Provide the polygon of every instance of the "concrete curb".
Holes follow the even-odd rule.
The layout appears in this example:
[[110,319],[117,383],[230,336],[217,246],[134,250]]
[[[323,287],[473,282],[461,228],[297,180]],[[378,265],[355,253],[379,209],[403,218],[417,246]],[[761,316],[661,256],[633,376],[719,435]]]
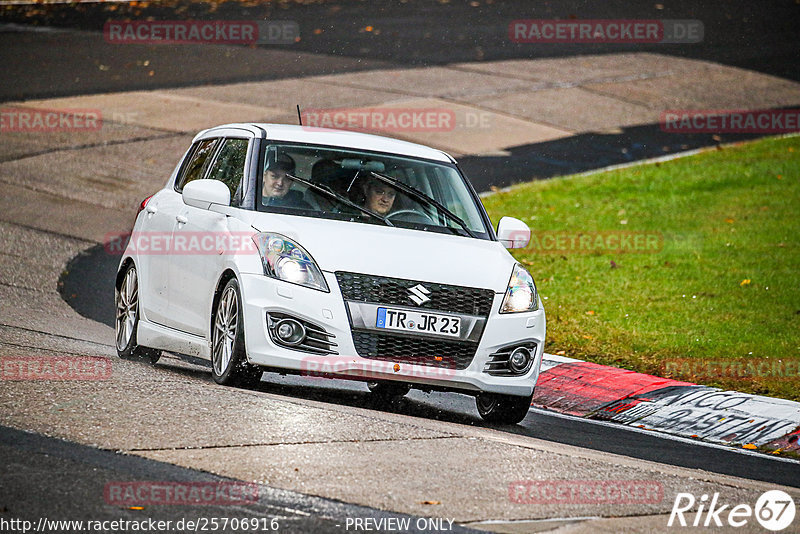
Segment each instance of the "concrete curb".
[[754,395],[653,376],[617,368],[549,354],[545,354],[532,405],[539,408],[579,417],[615,422],[623,425],[748,449],[759,449],[775,453],[790,451],[800,453],[800,403],[781,399]]

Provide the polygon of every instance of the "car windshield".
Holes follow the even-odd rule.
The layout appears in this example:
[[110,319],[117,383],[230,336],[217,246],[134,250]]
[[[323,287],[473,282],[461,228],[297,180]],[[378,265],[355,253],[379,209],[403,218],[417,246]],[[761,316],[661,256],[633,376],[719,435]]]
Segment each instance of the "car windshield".
[[267,146],[262,164],[264,171],[258,188],[259,196],[257,203],[259,211],[270,211],[321,218],[333,219],[461,235],[486,239],[490,238],[475,199],[457,168],[453,165],[418,159],[357,150],[293,144],[274,143]]

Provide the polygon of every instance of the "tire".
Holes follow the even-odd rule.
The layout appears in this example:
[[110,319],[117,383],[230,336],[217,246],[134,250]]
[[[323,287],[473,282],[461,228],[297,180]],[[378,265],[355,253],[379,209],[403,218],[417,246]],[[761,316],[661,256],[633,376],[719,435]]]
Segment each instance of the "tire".
[[410,385],[401,383],[381,382],[368,382],[367,386],[371,393],[379,399],[383,401],[391,401],[405,396],[411,389]]
[[243,324],[241,295],[237,278],[231,278],[224,287],[217,302],[212,318],[212,344],[211,348],[212,370],[212,377],[215,382],[222,385],[237,387],[252,387],[259,383],[262,373],[259,367],[251,365],[247,362]]
[[487,422],[505,424],[516,424],[522,421],[526,417],[532,401],[532,395],[524,397],[486,393],[482,393],[476,396],[476,406],[481,417]]
[[134,265],[130,264],[125,271],[120,287],[115,288],[115,306],[116,310],[115,329],[116,347],[118,356],[124,359],[145,361],[154,365],[162,355],[160,350],[144,347],[137,344],[137,333],[139,321],[138,276]]

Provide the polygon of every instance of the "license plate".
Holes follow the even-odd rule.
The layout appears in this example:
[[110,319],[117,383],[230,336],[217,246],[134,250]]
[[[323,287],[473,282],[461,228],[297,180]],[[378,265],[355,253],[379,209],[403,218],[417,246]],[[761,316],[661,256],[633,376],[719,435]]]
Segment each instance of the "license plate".
[[453,316],[379,307],[377,316],[376,327],[390,330],[411,331],[422,333],[454,337],[460,337],[461,331],[461,318]]

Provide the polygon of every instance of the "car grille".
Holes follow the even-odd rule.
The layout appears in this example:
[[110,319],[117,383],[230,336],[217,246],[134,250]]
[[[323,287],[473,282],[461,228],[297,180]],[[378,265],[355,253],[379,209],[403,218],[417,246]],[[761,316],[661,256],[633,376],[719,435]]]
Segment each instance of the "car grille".
[[472,361],[479,343],[469,342],[460,342],[433,340],[416,336],[404,336],[361,331],[354,331],[353,336],[355,347],[359,355],[364,358],[460,370],[466,369]]
[[410,299],[408,289],[420,283],[431,292],[430,300],[420,307],[426,309],[486,317],[490,312],[494,296],[493,290],[441,284],[422,281],[415,281],[345,272],[336,272],[337,280],[345,300],[404,306],[415,305]]
[[[485,317],[489,315],[494,297],[492,290],[393,278],[346,272],[336,272],[337,281],[345,301],[358,301],[381,305],[416,306],[410,298],[409,289],[421,283],[429,292],[429,301],[418,307],[422,310],[432,310]],[[466,341],[439,340],[415,335],[390,334],[371,330],[353,329],[352,333],[357,353],[363,358],[461,370],[468,368],[477,352],[478,342]]]

